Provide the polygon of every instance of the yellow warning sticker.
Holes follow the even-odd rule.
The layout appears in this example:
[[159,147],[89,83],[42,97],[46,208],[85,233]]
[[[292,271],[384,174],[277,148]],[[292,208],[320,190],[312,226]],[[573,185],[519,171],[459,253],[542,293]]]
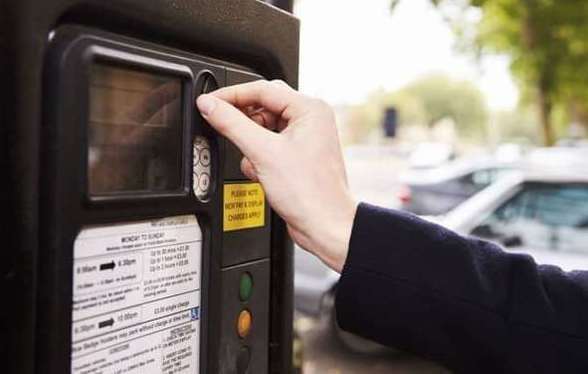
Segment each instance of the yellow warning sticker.
[[238,183],[233,184],[224,184],[224,208],[223,231],[231,231],[250,228],[261,227],[265,225],[265,195],[260,183]]

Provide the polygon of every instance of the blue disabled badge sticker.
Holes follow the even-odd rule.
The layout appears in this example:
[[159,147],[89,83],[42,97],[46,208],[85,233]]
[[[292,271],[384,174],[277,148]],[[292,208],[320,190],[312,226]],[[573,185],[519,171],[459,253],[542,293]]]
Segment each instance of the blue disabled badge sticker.
[[199,318],[199,307],[195,307],[191,309],[191,319],[192,321],[200,319]]

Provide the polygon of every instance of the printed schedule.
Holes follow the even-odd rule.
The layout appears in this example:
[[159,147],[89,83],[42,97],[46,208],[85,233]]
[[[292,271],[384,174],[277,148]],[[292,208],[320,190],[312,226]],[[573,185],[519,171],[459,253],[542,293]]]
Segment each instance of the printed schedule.
[[136,374],[197,374],[199,369],[202,233],[195,216],[180,216],[156,220],[85,228],[79,234],[74,245],[72,317],[72,340],[71,373],[80,374]]

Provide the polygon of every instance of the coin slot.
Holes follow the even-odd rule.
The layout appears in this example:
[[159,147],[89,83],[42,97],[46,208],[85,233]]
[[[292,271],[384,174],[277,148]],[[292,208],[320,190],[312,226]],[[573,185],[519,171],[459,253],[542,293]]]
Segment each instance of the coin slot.
[[204,94],[212,92],[219,88],[219,85],[216,79],[212,73],[208,71],[203,71],[199,76],[197,80],[196,91],[199,94]]

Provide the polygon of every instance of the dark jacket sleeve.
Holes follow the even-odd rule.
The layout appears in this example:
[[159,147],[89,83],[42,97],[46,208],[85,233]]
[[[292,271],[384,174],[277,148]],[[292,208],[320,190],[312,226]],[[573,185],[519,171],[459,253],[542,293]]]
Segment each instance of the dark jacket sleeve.
[[537,265],[529,255],[504,252],[493,244],[471,238],[466,238],[409,214],[360,204],[355,218],[348,254],[338,286],[336,300],[337,319],[341,328],[381,343],[430,358],[456,372],[479,373],[588,373],[588,272],[564,272],[555,266]]

